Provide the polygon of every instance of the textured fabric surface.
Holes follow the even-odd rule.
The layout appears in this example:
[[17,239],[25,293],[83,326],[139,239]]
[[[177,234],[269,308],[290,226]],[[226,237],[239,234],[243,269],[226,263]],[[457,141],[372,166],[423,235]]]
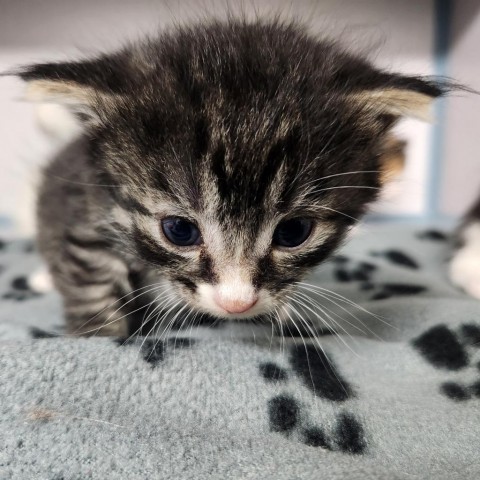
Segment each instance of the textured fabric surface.
[[[397,226],[364,228],[337,257],[319,269],[308,282],[329,289],[361,305],[359,309],[335,296],[317,298],[339,325],[340,337],[326,334],[303,340],[292,327],[284,341],[270,325],[231,324],[173,331],[163,339],[68,338],[63,335],[60,299],[55,292],[39,295],[31,290],[25,277],[42,264],[29,242],[1,242],[0,257],[0,479],[9,479],[305,479],[480,479],[480,303],[451,288],[445,270],[450,248],[442,232]],[[320,322],[312,312],[309,321]]]

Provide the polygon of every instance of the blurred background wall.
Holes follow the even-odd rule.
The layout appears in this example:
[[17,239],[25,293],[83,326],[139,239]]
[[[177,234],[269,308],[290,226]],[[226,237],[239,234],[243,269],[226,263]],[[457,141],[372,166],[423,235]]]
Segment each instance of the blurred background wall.
[[[243,12],[248,16],[280,14],[286,18],[293,17],[307,22],[313,32],[338,37],[353,49],[370,55],[379,66],[407,73],[447,75],[480,91],[480,64],[478,54],[480,42],[480,3],[476,0],[293,0],[246,0],[240,3],[227,0],[179,1],[153,0],[0,0],[0,70],[4,71],[24,63],[76,58],[101,51],[113,49],[127,40],[132,40],[177,22],[195,21],[212,16],[225,17],[228,11]],[[480,129],[480,97],[469,94],[456,94],[451,98],[436,105],[436,122],[432,126],[411,120],[399,124],[398,135],[408,141],[406,169],[391,188],[386,198],[374,206],[373,217],[396,219],[434,219],[459,216],[480,192],[480,164],[476,142]],[[7,224],[21,233],[31,232],[33,224],[34,187],[40,168],[60,145],[38,129],[33,107],[21,100],[23,85],[14,78],[2,77],[0,84],[0,223]]]

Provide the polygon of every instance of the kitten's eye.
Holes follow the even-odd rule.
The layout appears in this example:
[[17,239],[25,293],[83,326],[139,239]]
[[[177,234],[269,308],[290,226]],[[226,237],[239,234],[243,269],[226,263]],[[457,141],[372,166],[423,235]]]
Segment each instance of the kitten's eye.
[[274,232],[273,237],[273,244],[276,246],[291,248],[301,245],[309,236],[312,230],[313,222],[312,220],[305,218],[293,218],[295,219],[290,219],[283,222],[279,223]]
[[178,246],[184,246],[199,245],[201,242],[200,230],[192,223],[180,217],[168,217],[161,220],[162,231],[169,241]]

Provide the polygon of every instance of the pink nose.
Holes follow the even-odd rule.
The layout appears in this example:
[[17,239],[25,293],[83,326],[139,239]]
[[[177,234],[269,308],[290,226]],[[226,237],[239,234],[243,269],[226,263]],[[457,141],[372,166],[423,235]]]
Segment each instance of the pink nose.
[[257,302],[258,298],[256,296],[247,300],[241,299],[226,299],[221,297],[217,294],[215,294],[214,299],[216,304],[224,310],[229,313],[243,313],[247,311],[253,307]]

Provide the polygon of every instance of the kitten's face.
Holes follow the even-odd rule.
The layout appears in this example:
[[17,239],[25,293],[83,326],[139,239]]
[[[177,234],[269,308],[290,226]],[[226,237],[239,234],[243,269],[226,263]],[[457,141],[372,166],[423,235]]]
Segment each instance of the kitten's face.
[[[117,185],[111,191],[116,203],[112,218],[136,256],[152,265],[187,304],[197,310],[219,317],[242,318],[270,313],[288,297],[287,292],[313,267],[326,258],[344,237],[349,226],[365,211],[366,205],[375,198],[380,185],[381,155],[386,133],[400,115],[425,106],[425,100],[442,93],[436,86],[418,79],[390,75],[373,69],[369,64],[304,35],[300,29],[272,24],[230,24],[187,30],[94,62],[76,72],[69,64],[61,88],[79,81],[77,77],[88,71],[90,84],[74,92],[94,112],[88,130],[102,183]],[[44,66],[23,74],[24,78],[44,81],[50,70]],[[47,88],[59,94],[58,84]]]
[[[279,97],[289,96],[288,103],[250,88],[234,95],[210,86],[196,93],[204,100],[199,108],[189,99],[171,98],[166,109],[157,103],[145,109],[146,101],[118,112],[99,133],[100,149],[110,177],[108,182],[129,186],[115,190],[117,197],[124,196],[128,220],[134,248],[139,256],[158,267],[159,272],[188,304],[195,309],[218,317],[241,318],[270,313],[285,299],[288,291],[314,266],[321,262],[341,242],[347,229],[376,195],[379,185],[378,134],[371,126],[363,125],[359,114],[340,101],[328,106],[325,99],[313,109],[306,105],[296,87],[288,84]],[[156,128],[154,122],[169,116],[173,119]],[[171,91],[181,91],[181,85],[175,85]],[[136,211],[134,204],[143,206]]]
[[[379,184],[378,142],[383,124],[378,125],[379,132],[362,123],[361,114],[339,100],[332,105],[318,104],[313,109],[304,103],[300,92],[288,84],[289,103],[250,89],[234,96],[212,86],[196,93],[204,99],[200,109],[188,99],[173,98],[165,110],[157,103],[146,109],[147,100],[117,113],[99,133],[101,155],[110,176],[108,182],[129,186],[115,190],[117,197],[124,195],[122,218],[127,214],[134,247],[140,257],[159,267],[159,272],[188,304],[197,310],[220,317],[243,318],[272,312],[309,269],[321,262],[341,242],[347,229],[376,195]],[[170,116],[174,119],[155,128],[153,115],[163,119]],[[182,91],[178,85],[171,90]]]

